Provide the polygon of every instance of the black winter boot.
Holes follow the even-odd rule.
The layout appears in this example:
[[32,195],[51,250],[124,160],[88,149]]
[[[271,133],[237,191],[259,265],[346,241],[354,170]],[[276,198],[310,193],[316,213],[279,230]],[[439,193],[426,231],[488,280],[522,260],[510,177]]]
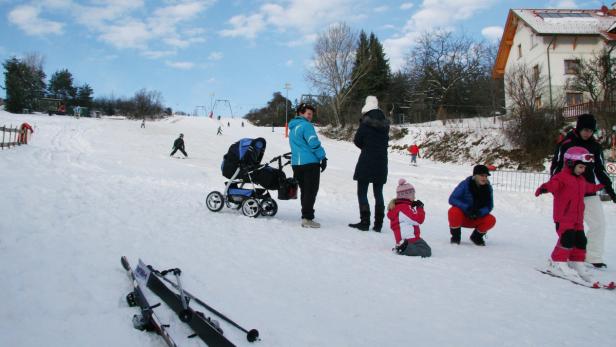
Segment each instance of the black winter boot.
[[485,234],[480,232],[476,229],[475,229],[472,234],[471,233],[470,239],[475,245],[480,246],[485,246],[485,242],[483,238]]
[[372,230],[376,232],[381,232],[384,216],[384,211],[385,207],[383,206],[376,206],[375,209],[375,215],[374,224]]
[[454,243],[459,245],[461,241],[461,228],[459,227],[457,228],[450,228],[451,238],[450,240],[451,244],[455,244]]
[[350,227],[358,229],[362,231],[368,231],[370,226],[370,209],[369,205],[360,205],[360,222],[358,223],[348,224],[349,226]]

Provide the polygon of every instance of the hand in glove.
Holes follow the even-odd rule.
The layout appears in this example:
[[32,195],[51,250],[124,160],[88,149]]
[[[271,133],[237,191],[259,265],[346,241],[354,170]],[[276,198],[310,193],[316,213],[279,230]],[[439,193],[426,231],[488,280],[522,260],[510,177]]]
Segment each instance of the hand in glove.
[[468,216],[471,219],[477,219],[479,215],[479,213],[477,209],[472,209],[474,210],[471,210]]
[[322,159],[322,160],[320,164],[321,172],[325,171],[325,170],[327,166],[327,158],[326,158]]
[[401,254],[404,252],[408,245],[408,241],[406,239],[402,239],[392,250],[396,252],[397,254]]
[[419,208],[423,208],[424,206],[424,205],[420,200],[416,200],[412,202],[411,205],[413,207]]
[[549,191],[543,186],[545,185],[542,185],[536,190],[535,195],[537,198],[539,195],[547,193]]

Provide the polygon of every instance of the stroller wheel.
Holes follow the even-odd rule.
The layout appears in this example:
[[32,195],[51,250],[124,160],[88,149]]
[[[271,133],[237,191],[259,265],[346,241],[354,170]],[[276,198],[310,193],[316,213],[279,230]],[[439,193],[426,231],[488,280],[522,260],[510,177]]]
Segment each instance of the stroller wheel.
[[256,217],[260,214],[261,210],[260,206],[257,200],[253,198],[248,198],[242,202],[241,207],[242,212],[245,216],[252,217]]
[[261,215],[269,217],[273,217],[277,212],[278,207],[276,202],[274,199],[270,198],[266,198],[261,201],[260,205],[261,209]]
[[207,196],[206,201],[206,205],[210,211],[217,212],[221,210],[224,206],[224,200],[223,196],[220,192],[216,191],[211,191]]

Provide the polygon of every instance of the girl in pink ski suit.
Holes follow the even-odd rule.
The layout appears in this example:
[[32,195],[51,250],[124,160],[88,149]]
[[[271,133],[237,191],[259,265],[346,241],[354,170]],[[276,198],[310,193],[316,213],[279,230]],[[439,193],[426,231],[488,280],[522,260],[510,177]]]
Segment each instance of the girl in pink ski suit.
[[583,225],[584,209],[584,194],[592,194],[602,189],[604,185],[588,183],[582,174],[593,161],[593,156],[585,149],[581,147],[571,147],[565,154],[565,167],[548,181],[540,186],[535,193],[535,197],[548,192],[554,195],[553,218],[559,239],[551,255],[551,266],[559,266],[567,272],[565,267],[569,261],[568,267],[574,269],[581,277],[585,279],[583,264],[586,256],[586,238]]
[[403,179],[400,179],[396,192],[396,198],[389,203],[387,216],[390,221],[390,226],[394,234],[396,245],[393,250],[400,255],[430,257],[431,255],[431,249],[427,243],[420,237],[420,229],[419,225],[423,223],[425,219],[425,213],[422,202],[415,199],[415,191],[414,187]]

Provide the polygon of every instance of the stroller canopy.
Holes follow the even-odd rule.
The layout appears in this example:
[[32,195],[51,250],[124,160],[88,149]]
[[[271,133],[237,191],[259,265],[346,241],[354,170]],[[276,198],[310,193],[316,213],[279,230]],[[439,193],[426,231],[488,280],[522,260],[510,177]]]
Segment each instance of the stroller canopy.
[[221,169],[225,177],[230,178],[236,170],[239,167],[244,170],[255,168],[260,165],[262,158],[263,158],[266,146],[266,142],[264,138],[244,138],[232,144],[229,148],[227,154],[225,154]]

